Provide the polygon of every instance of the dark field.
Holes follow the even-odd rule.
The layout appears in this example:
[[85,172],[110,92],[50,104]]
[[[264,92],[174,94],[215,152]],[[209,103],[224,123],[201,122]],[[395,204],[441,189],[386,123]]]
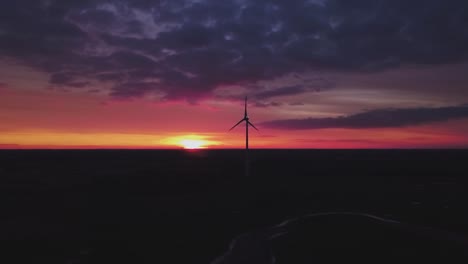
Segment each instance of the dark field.
[[[465,251],[468,234],[467,186],[468,150],[255,150],[251,151],[251,175],[247,179],[243,175],[243,150],[224,150],[195,152],[138,150],[51,151],[0,151],[0,215],[1,263],[210,263],[227,251],[232,240],[243,233],[252,234],[241,239],[239,254],[247,258],[252,250],[257,251],[247,260],[236,257],[221,263],[273,263],[258,252],[264,250],[263,239],[272,232],[279,236],[271,244],[277,263],[333,263],[339,257],[354,263],[356,259],[363,261],[372,258],[373,263],[401,263],[411,260],[414,264],[434,260],[448,263],[467,263]],[[299,218],[297,221],[275,228],[270,228],[290,219]],[[399,222],[382,221],[373,216]],[[288,233],[287,238],[274,232]]]

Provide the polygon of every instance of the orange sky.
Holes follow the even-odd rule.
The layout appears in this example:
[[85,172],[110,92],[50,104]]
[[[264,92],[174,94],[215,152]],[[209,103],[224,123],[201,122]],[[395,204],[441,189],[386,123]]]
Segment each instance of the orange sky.
[[[183,148],[183,140],[201,140],[206,148],[243,148],[245,143],[245,130],[243,125],[228,133],[229,128],[242,118],[243,111],[242,102],[226,102],[206,101],[197,105],[192,105],[184,102],[176,103],[155,103],[146,99],[138,99],[123,101],[109,100],[104,97],[86,93],[76,93],[48,90],[8,89],[4,87],[0,91],[1,118],[0,129],[0,148]],[[378,129],[327,129],[305,130],[281,130],[260,128],[259,132],[251,130],[250,143],[252,148],[421,148],[444,147],[468,147],[468,124],[462,120],[404,128]],[[250,107],[251,121],[255,124],[272,119],[282,113],[277,113],[268,108]]]

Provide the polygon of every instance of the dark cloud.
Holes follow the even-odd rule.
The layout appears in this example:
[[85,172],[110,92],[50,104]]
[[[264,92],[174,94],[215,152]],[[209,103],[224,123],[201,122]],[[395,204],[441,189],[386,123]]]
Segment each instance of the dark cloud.
[[90,82],[77,80],[74,75],[70,75],[70,74],[63,72],[59,72],[61,73],[55,73],[51,75],[50,79],[50,83],[54,86],[59,86],[61,87],[66,86],[76,88],[82,88],[87,86],[91,83]]
[[252,92],[254,98],[258,100],[262,100],[267,99],[274,97],[278,97],[285,96],[300,94],[308,92],[316,92],[328,89],[333,88],[334,85],[329,81],[322,78],[316,79],[301,80],[302,83],[297,85],[288,86],[271,89],[261,89],[264,87],[256,87],[257,92]]
[[288,105],[293,106],[301,106],[305,105],[305,103],[301,102],[293,102]]
[[295,85],[297,86],[283,87],[278,89],[272,90],[262,91],[256,94],[255,97],[259,99],[263,99],[272,97],[290,95],[304,93],[307,89],[301,85]]
[[[112,28],[114,24],[119,23],[118,19],[112,12],[105,10],[90,10],[82,11],[78,9],[78,10],[69,13],[68,19],[76,23],[90,27],[107,28]],[[139,27],[135,24],[136,28]]]
[[[63,17],[64,10],[61,11],[59,7],[50,8],[43,4],[44,1],[24,1],[3,1],[0,5],[0,30],[3,32],[0,35],[0,49],[1,55],[6,56],[18,57],[31,64],[36,65],[38,59],[55,58],[62,56],[76,48],[82,43],[86,41],[86,36],[76,25],[66,22]],[[59,59],[66,59],[62,57]]]
[[264,108],[265,107],[278,107],[283,105],[282,103],[273,101],[274,102],[267,102],[257,101],[256,103],[255,101],[255,106],[258,107]]
[[[253,85],[260,81],[268,81],[283,75],[317,69],[336,71],[376,71],[406,64],[436,64],[466,61],[468,53],[468,2],[464,0],[328,0],[320,1],[300,0],[216,1],[148,0],[124,1],[44,0],[3,1],[0,5],[0,57],[14,58],[51,75],[50,84],[77,87],[75,79],[92,83],[109,82],[113,84],[112,94],[131,97],[144,95],[155,90],[166,94],[166,99],[193,99],[209,95],[216,88],[225,85]],[[311,90],[298,86],[291,86],[271,91],[257,91],[259,97],[266,97],[303,93]],[[60,79],[60,74],[65,71],[69,80]]]
[[290,120],[277,120],[266,122],[259,125],[271,128],[296,130],[303,129],[316,129],[339,128],[364,129],[369,128],[381,128],[402,127],[449,120],[456,119],[468,118],[468,105],[447,107],[435,108],[394,109],[386,109],[374,110],[347,116],[328,118],[288,119]]

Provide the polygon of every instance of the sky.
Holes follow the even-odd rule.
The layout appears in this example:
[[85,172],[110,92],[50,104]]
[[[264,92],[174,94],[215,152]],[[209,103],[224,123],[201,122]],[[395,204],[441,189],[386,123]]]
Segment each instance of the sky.
[[259,130],[250,132],[250,145],[255,148],[468,148],[468,1],[461,0],[215,0],[16,0],[0,2],[0,148],[177,148],[190,146],[212,148],[242,148],[245,143],[245,129],[241,126],[228,133],[229,129],[244,117],[243,97],[248,96],[250,120]]

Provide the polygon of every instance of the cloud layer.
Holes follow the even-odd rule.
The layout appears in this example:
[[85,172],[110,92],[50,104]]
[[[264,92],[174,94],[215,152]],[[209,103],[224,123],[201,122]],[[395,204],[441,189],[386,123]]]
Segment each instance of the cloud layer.
[[355,129],[382,128],[402,127],[449,120],[456,119],[468,118],[468,105],[447,107],[435,108],[423,108],[401,109],[381,109],[369,111],[352,115],[332,118],[317,118],[299,119],[277,120],[262,123],[260,126],[270,128],[295,130],[308,129],[346,128]]
[[263,87],[257,83],[286,75],[319,69],[333,71],[377,71],[406,64],[436,64],[465,61],[468,53],[468,2],[464,0],[352,0],[294,0],[286,1],[266,0],[250,1],[240,0],[224,1],[190,0],[133,0],[111,1],[95,0],[19,0],[0,2],[0,58],[12,59],[50,74],[50,85],[71,88],[110,87],[110,94],[116,97],[131,98],[153,93],[161,94],[166,100],[181,99],[195,100],[212,94],[215,89],[229,85],[243,85],[256,89],[255,93],[260,100],[278,96],[304,93],[317,89],[309,84],[276,87]]

